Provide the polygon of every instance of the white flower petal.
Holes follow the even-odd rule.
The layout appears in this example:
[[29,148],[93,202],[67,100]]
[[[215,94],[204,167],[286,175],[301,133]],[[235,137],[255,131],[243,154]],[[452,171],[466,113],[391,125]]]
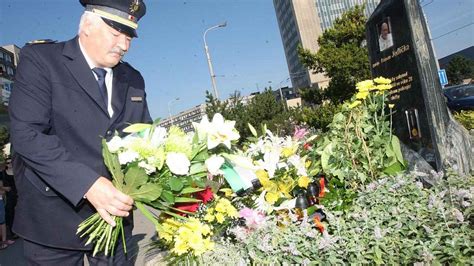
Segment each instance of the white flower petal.
[[181,153],[180,153],[171,152],[167,154],[166,159],[166,164],[172,173],[178,175],[185,175],[189,174],[190,162],[185,154]]

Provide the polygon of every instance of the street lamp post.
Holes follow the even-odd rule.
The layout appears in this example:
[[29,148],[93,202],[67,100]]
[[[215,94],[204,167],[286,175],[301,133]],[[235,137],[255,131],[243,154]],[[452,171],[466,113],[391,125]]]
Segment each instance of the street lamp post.
[[206,35],[208,31],[221,27],[226,27],[227,23],[225,21],[224,23],[217,25],[211,27],[206,30],[203,35],[204,45],[206,55],[209,69],[211,80],[212,85],[214,93],[214,96],[217,98],[215,99],[219,99],[217,88],[216,84],[214,71],[213,69],[211,60],[208,46],[206,40]]
[[171,110],[170,106],[172,102],[180,100],[180,98],[178,97],[174,99],[173,99],[168,102],[168,108],[169,116],[170,124],[170,128],[173,124],[173,122],[171,114]]

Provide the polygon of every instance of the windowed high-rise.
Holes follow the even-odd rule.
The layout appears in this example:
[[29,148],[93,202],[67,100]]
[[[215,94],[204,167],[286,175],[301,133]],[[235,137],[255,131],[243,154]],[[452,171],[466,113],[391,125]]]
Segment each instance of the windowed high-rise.
[[321,74],[314,74],[301,64],[298,57],[297,47],[300,45],[305,48],[316,52],[319,48],[317,39],[321,34],[321,28],[314,0],[299,0],[295,1],[287,0],[273,0],[284,48],[290,76],[293,88],[302,88],[316,86],[320,86],[324,83],[327,83],[327,78]]
[[317,9],[317,14],[319,18],[320,22],[321,28],[323,32],[327,29],[333,26],[333,22],[334,22],[336,18],[340,17],[343,13],[356,5],[361,5],[365,4],[365,16],[368,18],[378,5],[381,0],[315,0]]
[[295,88],[316,87],[323,88],[327,86],[329,79],[322,74],[315,74],[310,70],[303,66],[299,60],[297,49],[298,45],[313,52],[317,52],[319,48],[317,41],[320,35],[327,29],[333,25],[335,18],[339,17],[346,11],[356,5],[366,4],[366,8],[365,13],[368,18],[380,1],[381,0],[273,0],[273,2],[285,52],[287,62],[292,85]]

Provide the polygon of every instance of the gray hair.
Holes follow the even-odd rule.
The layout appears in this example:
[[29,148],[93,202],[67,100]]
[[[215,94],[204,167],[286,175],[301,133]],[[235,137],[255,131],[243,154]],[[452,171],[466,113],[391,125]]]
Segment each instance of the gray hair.
[[102,21],[100,16],[96,14],[89,11],[84,11],[84,12],[81,17],[79,25],[78,34],[79,34],[82,32],[84,25],[86,21],[90,21],[91,23],[92,24],[96,26],[100,24]]

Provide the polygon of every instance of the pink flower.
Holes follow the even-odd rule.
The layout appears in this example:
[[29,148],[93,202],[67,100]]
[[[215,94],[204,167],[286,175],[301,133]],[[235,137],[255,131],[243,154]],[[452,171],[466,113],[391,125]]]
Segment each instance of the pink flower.
[[302,127],[301,128],[296,126],[295,129],[295,131],[293,137],[294,139],[299,140],[303,138],[309,133],[307,129]]
[[244,208],[239,211],[240,217],[245,218],[247,228],[256,229],[263,225],[266,220],[266,219],[265,215],[261,212],[248,208]]

